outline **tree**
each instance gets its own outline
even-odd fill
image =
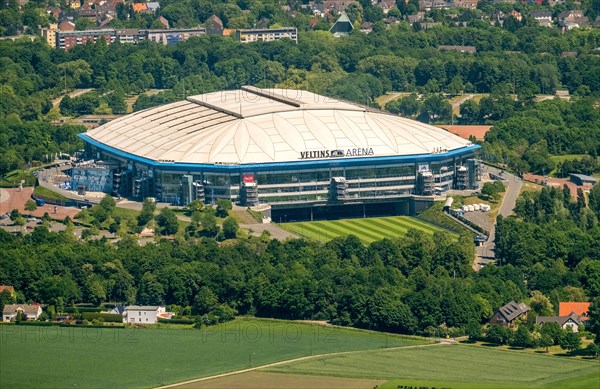
[[[530,347],[532,342],[531,335],[528,329],[523,325],[519,325],[513,336],[511,344],[523,348]]]
[[[567,329],[561,338],[560,343],[560,347],[565,350],[567,350],[571,353],[576,350],[578,350],[581,346],[581,340],[580,336],[576,333]]]
[[[544,347],[546,349],[546,353],[548,353],[548,348],[553,345],[554,345],[554,342],[552,338],[549,334],[542,334],[541,339],[540,337],[539,345],[540,347]]]
[[[161,209],[160,213],[156,217],[156,222],[159,228],[162,235],[173,235],[177,233],[179,226],[177,216],[173,210],[167,207]]]
[[[450,121],[452,114],[452,107],[448,101],[444,99],[441,95],[435,94],[425,99],[423,105],[423,112],[426,116],[428,122],[433,122],[446,123]]]
[[[238,233],[239,225],[237,221],[234,217],[228,216],[223,223],[222,228],[225,238],[229,239],[236,238]]]
[[[201,212],[204,208],[204,203],[200,200],[192,200],[186,207],[187,209],[189,214],[191,215],[197,212]]]
[[[558,323],[551,322],[549,323],[545,323],[540,330],[543,338],[544,335],[548,335],[554,344],[559,344],[562,332],[562,331],[559,324],[558,326]]]
[[[497,344],[504,344],[508,343],[512,336],[512,331],[507,328],[497,324],[491,326],[488,330],[486,338],[489,342]]]
[[[9,291],[5,289],[1,292],[0,293],[0,311],[2,311],[7,304],[14,304],[15,302],[14,298],[13,297]]]
[[[137,291],[137,295],[136,299],[138,304],[147,305],[159,305],[164,303],[164,289],[162,283],[160,283],[154,275],[150,273],[145,273],[140,281],[139,286]]]
[[[31,200],[27,200],[25,204],[25,210],[30,211],[34,211],[37,209],[37,205],[36,205],[35,201]]]
[[[143,226],[147,225],[149,221],[153,219],[154,215],[154,212],[156,208],[156,203],[149,198],[146,198],[143,203],[141,213],[137,217],[138,225]]]
[[[207,236],[214,236],[219,232],[219,228],[216,222],[216,217],[213,208],[208,208],[202,213],[201,224],[202,228],[204,232]]]
[[[218,303],[218,298],[214,292],[207,286],[203,286],[198,292],[194,298],[192,309],[192,313],[196,315],[201,315],[209,313]]]
[[[589,308],[588,315],[588,322],[590,330],[595,334],[595,343],[600,345],[600,296],[597,296],[592,302]]]
[[[230,200],[226,199],[218,199],[217,202],[217,216],[223,218],[227,217],[229,212],[232,208],[232,203]]]
[[[407,117],[415,117],[419,112],[421,108],[421,102],[417,99],[417,95],[414,93],[401,99],[394,100],[386,104],[385,109],[393,113],[401,115]]]

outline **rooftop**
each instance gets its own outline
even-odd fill
[[[357,104],[315,94],[307,91],[279,89],[260,89],[253,87],[244,87],[238,90],[222,91],[189,97],[185,100],[127,115],[83,134],[84,138],[126,153],[162,163],[240,164],[297,161],[307,152],[335,151],[356,149],[367,149],[369,153],[357,153],[361,156],[382,156],[419,155],[446,152],[473,146],[470,142],[436,127]]]

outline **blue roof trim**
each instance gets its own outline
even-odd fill
[[[261,171],[321,168],[330,167],[348,167],[365,165],[367,161],[370,164],[382,165],[404,163],[433,162],[472,153],[481,147],[475,144],[446,152],[437,154],[421,154],[397,156],[368,157],[356,158],[335,158],[324,160],[304,161],[306,160],[270,163],[260,163],[233,165],[198,164],[192,163],[166,163],[160,162],[128,153],[104,144],[93,139],[83,133],[77,135],[86,142],[113,155],[156,168],[165,170],[186,171],[202,170],[208,172],[239,171],[257,172]]]

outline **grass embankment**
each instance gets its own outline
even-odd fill
[[[26,187],[35,185],[36,177],[33,175],[31,170],[16,170],[7,173],[7,174],[0,178],[0,187],[9,188],[18,187],[22,179],[24,181],[23,186]]]
[[[34,189],[34,194],[58,201],[69,201],[70,199],[58,193],[52,191],[44,187],[40,186],[36,186]]]
[[[384,217],[353,219],[348,219],[328,221],[301,222],[278,224],[282,228],[308,238],[323,241],[328,241],[339,236],[356,235],[362,242],[367,244],[385,238],[394,239],[405,235],[411,229],[419,230],[431,235],[437,231],[444,231],[444,229],[422,221],[416,218],[407,216],[395,216],[393,217]],[[456,237],[458,236],[454,232],[447,231]]]
[[[93,329],[56,327],[0,326],[1,345],[0,372],[0,387],[47,388],[91,387],[96,388],[129,388],[150,387],[247,368],[309,355],[336,352],[422,344],[420,339],[373,332],[277,320],[264,320],[249,318],[241,318],[234,321],[202,330],[186,329]]]
[[[447,216],[443,213],[443,209],[444,203],[440,202],[435,202],[431,207],[417,215],[416,218],[437,226],[439,226],[458,234],[473,234],[473,232],[459,223]]]
[[[486,347],[463,345],[436,345],[427,347],[369,351],[333,356],[327,356],[271,368],[266,371],[282,373],[370,379],[386,379],[391,380],[380,388],[396,388],[400,385],[419,387],[487,388],[597,388],[600,384],[600,363],[596,360],[581,360]]]

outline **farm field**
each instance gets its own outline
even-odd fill
[[[176,386],[176,389],[286,389],[300,389],[304,388],[317,389],[329,389],[333,388],[356,389],[372,389],[378,385],[386,382],[382,380],[346,378],[287,374],[265,372],[261,370],[198,382]]]
[[[480,346],[458,345],[438,345],[428,347],[367,351],[341,355],[321,357],[270,368],[265,371],[289,374],[298,374],[367,379],[383,379],[392,380],[380,388],[396,388],[400,385],[435,387],[468,388],[596,388],[600,386],[600,363],[596,360],[576,360],[565,357],[526,353],[515,350],[504,350]]]
[[[143,329],[77,328],[0,325],[0,388],[65,388],[82,387],[105,388],[128,388],[153,387],[246,368],[314,354],[404,346],[425,343],[419,339],[367,331],[277,320],[242,318],[203,330],[187,329]]]
[[[406,216],[395,216],[393,217],[382,217],[308,222],[298,222],[278,224],[282,228],[308,238],[323,241],[327,241],[340,236],[346,236],[352,234],[357,236],[362,242],[367,244],[385,238],[389,238],[394,239],[406,235],[409,229],[414,229],[419,230],[431,235],[437,231],[446,231],[455,237],[459,236],[454,233],[412,217]]]

